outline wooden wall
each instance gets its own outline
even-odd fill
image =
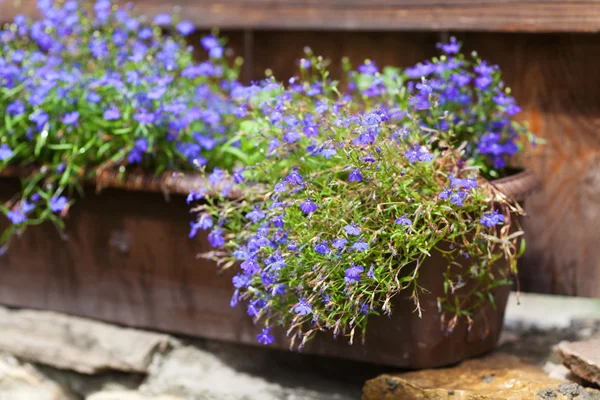
[[[408,66],[436,54],[435,43],[454,34],[463,42],[467,50],[477,50],[483,57],[500,66],[523,111],[519,118],[530,121],[532,130],[547,141],[546,145],[530,150],[521,163],[536,172],[545,185],[540,192],[528,200],[526,207],[530,216],[525,222],[529,248],[520,265],[522,289],[541,292],[600,297],[600,43],[600,1],[515,0],[257,0],[147,0],[137,2],[140,12],[151,15],[176,9],[203,29],[219,25],[231,39],[231,47],[246,59],[243,73],[246,81],[263,77],[265,68],[271,68],[277,77],[286,78],[295,72],[295,60],[302,55],[303,46],[309,45],[318,53],[337,61],[347,55],[356,64],[369,57],[380,65]],[[0,22],[10,20],[17,13],[9,0],[0,4]],[[21,0],[18,12],[33,15],[35,1]]]

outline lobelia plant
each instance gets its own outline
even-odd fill
[[[223,268],[241,268],[233,278],[232,307],[243,301],[250,316],[265,325],[256,340],[265,345],[273,343],[272,326],[287,328],[291,346],[301,347],[321,330],[348,337],[351,344],[358,332],[364,340],[369,315],[392,315],[392,299],[399,295],[413,299],[416,311],[421,315],[420,295],[428,289],[420,285],[421,266],[435,252],[441,253],[448,265],[444,278],[445,295],[437,299],[447,329],[452,330],[460,317],[468,319],[485,303],[494,301],[492,290],[509,282],[509,275],[516,271],[516,259],[524,249],[513,213],[521,212],[520,207],[494,188],[484,177],[502,174],[506,157],[517,152],[516,142],[529,133],[507,119],[517,110],[502,87],[498,70],[477,59],[470,61],[445,46],[458,46],[454,41],[442,47],[449,54],[406,71],[390,68],[380,74],[374,63],[368,61],[353,72],[346,61],[349,82],[346,90],[329,76],[326,61],[307,50],[307,58],[300,61],[300,76],[290,79],[288,87],[271,79],[232,91],[232,96],[249,112],[233,140],[241,142],[241,150],[256,149],[233,174],[219,169],[206,174],[209,186],[224,187],[226,192],[205,197],[206,191],[193,192],[193,197],[203,200],[192,210],[199,214],[191,229],[190,238],[200,230],[209,230],[208,240],[215,249],[203,256],[218,262]],[[240,186],[245,196],[236,200],[226,199],[227,187]],[[430,77],[415,81],[417,68]],[[470,268],[462,267],[461,260],[469,259]],[[456,84],[458,74],[466,78]]]
[[[37,0],[42,19],[33,22],[20,15],[0,32],[0,172],[9,167],[28,167],[20,194],[0,208],[12,223],[0,238],[0,252],[5,250],[11,236],[22,231],[28,226],[50,221],[61,228],[75,191],[81,191],[82,182],[93,178],[106,169],[117,169],[122,175],[135,167],[159,172],[192,170],[194,165],[214,164],[215,159],[222,166],[229,166],[235,158],[229,154],[217,154],[219,144],[227,141],[238,112],[230,100],[229,93],[236,87],[241,58],[229,63],[224,50],[224,41],[212,34],[201,39],[201,44],[208,54],[208,61],[194,63],[193,50],[184,39],[195,31],[193,24],[176,16],[160,14],[150,24],[131,15],[130,8],[113,5],[110,0],[98,0],[92,4],[71,0],[65,1]]]

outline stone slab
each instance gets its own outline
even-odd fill
[[[451,400],[455,399],[466,400],[516,400],[527,399],[560,400],[572,399],[585,400],[596,399],[599,393],[593,389],[587,390],[577,384],[550,378],[541,369],[522,362],[517,357],[502,353],[496,353],[484,358],[466,361],[456,367],[440,369],[410,372],[396,375],[382,375],[366,382],[363,391],[363,400]]]
[[[600,336],[595,337],[587,340],[572,342],[563,341],[556,346],[556,351],[565,366],[571,370],[574,374],[587,381],[600,385]]]
[[[155,354],[162,352],[169,346],[170,339],[167,335],[125,328],[100,322],[53,312],[32,310],[16,310],[0,307],[0,351],[8,352],[24,360],[50,365],[58,368],[74,370],[81,373],[90,374],[108,370],[145,373]]]

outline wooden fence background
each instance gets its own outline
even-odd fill
[[[271,68],[277,77],[284,78],[294,74],[296,60],[306,45],[337,63],[345,55],[356,65],[367,57],[381,65],[409,66],[436,54],[435,43],[454,34],[463,42],[466,50],[476,50],[486,59],[500,66],[523,111],[519,118],[530,121],[532,130],[547,141],[547,145],[532,149],[521,163],[532,170],[543,180],[544,188],[527,202],[526,208],[530,215],[525,224],[529,247],[520,265],[521,288],[531,291],[600,297],[600,144],[600,0],[588,0],[324,0],[137,0],[136,12],[150,16],[177,10],[203,30],[219,26],[229,38],[231,47],[246,59],[243,74],[246,81],[263,77],[265,68]],[[0,23],[10,21],[16,14],[35,15],[35,0],[22,0],[15,6],[12,0],[4,0],[0,5]]]

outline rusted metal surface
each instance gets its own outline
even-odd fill
[[[150,16],[176,10],[200,27],[207,28],[218,27],[232,29],[299,29],[322,30],[425,30],[539,32],[600,32],[600,9],[596,0],[373,0],[366,1],[352,0],[145,0],[134,2],[138,13]],[[16,10],[12,0],[6,0],[0,4],[0,22],[10,21],[17,13],[36,16],[35,0],[18,0],[19,6]]]
[[[97,195],[92,189],[71,209],[64,241],[52,225],[28,229],[22,236],[14,239],[8,251],[0,260],[0,304],[51,310],[133,326],[241,343],[256,344],[256,334],[260,331],[241,308],[230,308],[232,270],[218,273],[217,265],[196,256],[211,249],[205,235],[190,241],[186,236],[191,217],[184,197],[175,195],[168,202],[158,193],[108,189]],[[486,305],[475,317],[471,330],[462,320],[451,333],[441,331],[440,316],[437,310],[437,297],[443,295],[443,273],[448,265],[435,254],[422,269],[429,274],[423,274],[421,285],[430,290],[419,299],[425,311],[422,319],[415,313],[413,301],[400,295],[395,300],[392,319],[385,316],[371,318],[365,346],[357,336],[354,346],[348,346],[348,338],[341,337],[335,340],[324,334],[305,348],[306,352],[413,368],[445,365],[486,352],[494,347],[501,329],[504,310],[509,288],[505,287],[496,294],[497,311]],[[18,179],[0,178],[0,199],[10,198],[19,188]],[[284,332],[276,332],[276,347],[284,349],[289,345]]]

